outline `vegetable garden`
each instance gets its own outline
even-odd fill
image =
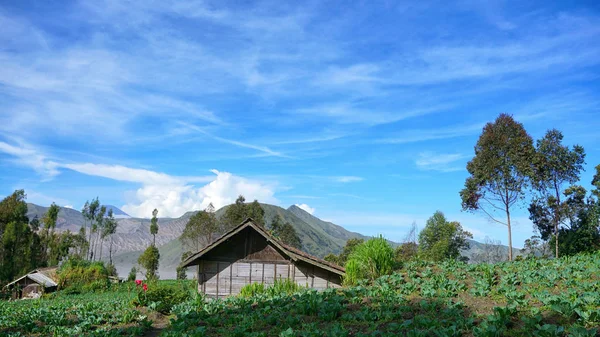
[[[263,292],[247,297],[235,297],[205,302],[195,298],[172,306],[169,324],[159,331],[161,336],[514,336],[599,336],[600,316],[600,252],[555,260],[529,259],[509,263],[468,265],[460,262],[447,262],[436,264],[421,262],[406,263],[400,272],[382,277],[371,283],[361,282],[356,286],[319,292],[306,289],[289,294],[285,293]],[[63,295],[37,301],[0,302],[0,334],[15,336],[24,335],[145,335],[152,324],[147,308],[133,307],[131,303],[135,295],[123,292],[67,296]]]

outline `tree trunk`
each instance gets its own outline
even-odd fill
[[[100,241],[100,249],[99,262],[102,258],[103,246],[104,239],[101,238]]]
[[[112,233],[110,237],[109,254],[109,262],[112,266],[112,250],[113,242]]]
[[[561,215],[561,213],[560,215],[561,210],[560,192],[557,184],[555,180],[555,190],[557,201],[554,219],[555,223],[554,222],[555,228],[554,227],[555,233],[555,256],[558,260],[559,256],[559,234],[558,227]]]
[[[88,246],[86,255],[90,256],[89,257],[89,260],[91,260],[93,256],[92,245],[92,220],[90,220],[90,228],[89,233]]]
[[[512,261],[513,259],[512,253],[513,253],[512,245],[512,241],[511,224],[510,213],[509,208],[507,203],[506,208],[507,221],[508,233],[508,246],[509,250],[508,253],[508,257],[509,261]]]

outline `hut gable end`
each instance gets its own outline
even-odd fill
[[[272,243],[268,242],[265,238],[250,227],[247,227],[236,235],[226,240],[202,256],[202,260],[215,260],[232,262],[239,261],[252,261],[257,262],[262,261],[266,262],[279,261],[284,261],[288,260]]]
[[[345,272],[343,268],[320,259],[283,244],[273,237],[263,228],[254,224],[250,218],[197,253],[187,259],[182,263],[183,267],[198,265],[198,291],[210,297],[222,297],[238,294],[244,285],[255,283],[272,284],[277,280],[288,279],[303,286],[319,289],[323,289],[341,286],[342,278]]]

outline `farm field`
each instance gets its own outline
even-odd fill
[[[76,295],[58,295],[50,299],[10,302],[0,302],[0,335],[13,336],[37,335],[42,336],[88,335],[95,336],[392,336],[598,336],[600,323],[600,253],[553,260],[531,259],[509,263],[469,265],[457,262],[446,262],[435,265],[421,262],[410,262],[398,273],[380,278],[372,284],[319,292],[306,290],[295,293],[270,296],[236,297],[204,303],[193,300],[176,305],[169,316],[163,316],[147,308],[134,307],[131,303],[136,294],[122,285],[117,291]]]

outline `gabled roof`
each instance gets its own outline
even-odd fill
[[[293,247],[284,244],[275,238],[261,226],[255,224],[250,217],[243,222],[229,231],[200,251],[183,261],[181,265],[183,267],[188,267],[197,264],[197,260],[201,257],[243,230],[249,227],[251,228],[264,237],[267,241],[271,243],[284,254],[294,261],[303,261],[312,265],[314,265],[343,276],[345,273],[345,269],[337,265],[321,259],[301,251]]]
[[[40,270],[35,270],[7,284],[5,287],[8,287],[24,279],[24,278],[28,278],[37,283],[44,286],[46,288],[52,287],[56,287],[57,283],[52,279],[46,275]]]

